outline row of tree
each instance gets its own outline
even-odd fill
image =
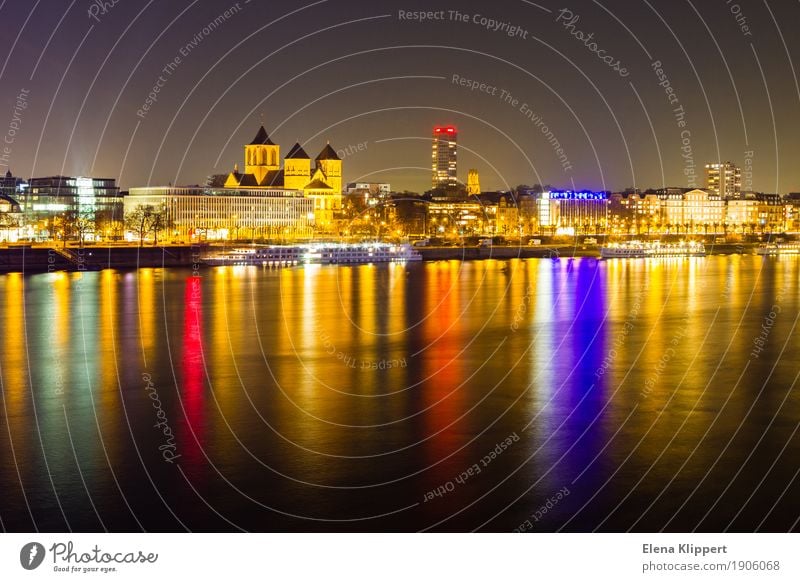
[[[113,238],[122,238],[124,229],[138,237],[140,247],[152,234],[154,246],[158,244],[160,234],[174,227],[174,223],[165,205],[139,205],[124,216],[124,220],[110,213],[87,208],[67,210],[53,217],[51,221],[39,227],[47,230],[51,238],[63,241],[65,246],[68,240],[75,240],[82,246],[90,233],[102,233]],[[20,215],[0,211],[0,232],[5,232],[5,236],[0,235],[0,240],[9,238],[9,232],[21,226]]]

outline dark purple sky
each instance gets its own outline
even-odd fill
[[[800,97],[795,70],[800,68],[799,3],[795,1],[653,0],[452,2],[377,2],[334,0],[313,2],[120,0],[103,12],[94,1],[0,1],[2,101],[0,132],[12,140],[2,160],[22,177],[57,174],[117,177],[123,187],[203,182],[208,174],[226,172],[242,160],[242,145],[254,137],[261,119],[284,154],[298,140],[313,157],[327,142],[345,153],[345,180],[389,181],[395,189],[426,190],[430,181],[430,132],[435,123],[454,123],[460,130],[459,177],[464,181],[469,167],[479,168],[484,190],[541,182],[557,186],[602,189],[693,185],[684,172],[695,168],[697,186],[703,186],[703,164],[718,160],[752,164],[752,188],[769,192],[800,191]],[[421,22],[401,18],[400,11],[443,10],[444,19]],[[453,75],[486,84],[486,91],[472,90],[453,82]],[[157,99],[145,113],[142,109],[153,87],[160,83]],[[27,91],[26,108],[15,107],[21,91]],[[686,112],[682,128],[673,110],[678,106]],[[498,21],[499,30],[489,30],[482,18]],[[450,9],[467,15],[467,23],[451,17]],[[501,100],[501,90],[509,91],[516,103]],[[167,75],[163,70],[178,56],[181,60]],[[663,74],[675,95],[669,103]],[[661,79],[651,65],[662,62]]]

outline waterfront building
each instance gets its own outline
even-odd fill
[[[714,163],[705,165],[706,179],[706,189],[711,193],[717,194],[723,199],[738,199],[741,195],[741,168],[730,162]]]
[[[435,126],[433,130],[432,157],[432,189],[453,189],[458,187],[457,170],[457,129],[452,126]]]
[[[784,228],[786,232],[791,232],[796,233],[800,228],[800,199],[797,198],[793,199],[790,193],[786,198],[783,205],[784,211]]]
[[[671,233],[676,233],[678,229],[682,228],[684,221],[684,195],[687,189],[671,187],[656,190],[655,194],[659,202],[659,216],[664,232]]]
[[[486,209],[492,205],[486,205],[477,200],[433,200],[426,205],[426,234],[445,236],[467,235],[484,232],[489,224],[491,211]]]
[[[512,192],[485,192],[474,196],[481,204],[483,218],[482,223],[483,230],[488,233],[506,236],[515,236],[520,234],[521,216],[516,194]]]
[[[183,241],[199,240],[303,239],[312,237],[315,218],[315,201],[300,190],[288,190],[284,188],[246,188],[239,190],[227,188],[177,187],[144,187],[131,189],[125,199],[125,215],[133,212],[139,205],[165,211],[164,224],[169,226],[169,238]]]
[[[662,222],[661,211],[661,201],[658,194],[651,192],[642,193],[637,189],[630,189],[623,192],[609,194],[609,211],[608,226],[610,234],[648,234],[659,231]]]
[[[788,229],[786,205],[781,197],[776,194],[767,194],[747,192],[738,199],[727,200],[726,222],[732,231],[742,233],[769,232],[778,232]]]
[[[611,194],[609,206],[609,219],[612,233],[618,234],[661,233],[684,234],[713,234],[725,232],[745,233],[790,231],[793,222],[794,210],[790,202],[775,194],[742,193],[740,198],[724,199],[715,193],[697,189],[665,188],[655,191],[649,191],[643,195],[620,193]]]
[[[517,198],[518,218],[522,228],[523,234],[539,234],[538,215],[538,204],[536,195],[530,192],[518,194]]]
[[[636,203],[636,216],[639,223],[646,226],[659,225],[662,219],[660,213],[661,207],[661,203],[657,194],[649,193],[643,193],[638,199]]]
[[[694,189],[684,194],[684,201],[683,224],[688,232],[705,234],[712,229],[715,233],[717,228],[723,224],[725,213],[725,203],[721,196],[713,192],[709,193],[699,189]]]
[[[21,217],[20,206],[16,199],[4,193],[0,193],[0,242],[16,242],[20,237],[19,227],[21,223]]]
[[[31,178],[27,187],[19,192],[18,196],[26,237],[30,238],[75,237],[79,229],[82,237],[87,240],[111,238],[121,234],[123,217],[123,196],[114,178],[106,178],[51,176],[52,177]]]
[[[521,223],[519,209],[516,199],[511,193],[504,193],[500,198],[497,204],[496,217],[496,233],[508,236],[513,235],[517,236],[522,234]]]
[[[262,125],[253,140],[245,146],[245,165],[243,174],[239,172],[237,163],[224,184],[225,189],[237,192],[249,190],[277,193],[284,190],[289,198],[298,192],[312,200],[316,228],[323,230],[331,230],[335,217],[342,211],[342,161],[329,143],[322,150],[315,158],[313,168],[310,157],[298,142],[290,149],[284,160],[283,168],[280,164],[280,147],[271,141],[264,127]]]
[[[537,221],[542,234],[561,234],[568,235],[586,233],[597,233],[605,231],[608,221],[609,195],[605,192],[552,190],[543,192],[537,197]]]

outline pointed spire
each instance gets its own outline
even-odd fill
[[[263,125],[261,125],[259,130],[252,142],[248,145],[275,145],[271,141]]]
[[[335,150],[331,147],[329,142],[316,158],[316,160],[340,160]]]
[[[299,142],[292,146],[292,147],[286,156],[286,159],[311,159],[308,155],[300,145]]]

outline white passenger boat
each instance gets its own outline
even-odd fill
[[[758,246],[754,252],[758,255],[766,256],[783,255],[795,255],[800,254],[800,243],[767,243]]]
[[[373,243],[357,244],[342,244],[328,243],[330,244],[309,245],[305,246],[302,262],[310,264],[341,264],[395,262],[420,261],[422,257],[418,251],[408,244]]]
[[[619,243],[611,243],[600,248],[601,258],[636,258],[659,257],[676,257],[705,256],[706,252],[703,243],[694,241],[674,243],[663,243],[659,241],[648,242],[636,241]]]
[[[225,265],[254,265],[272,267],[280,267],[304,264],[352,264],[421,261],[423,256],[409,244],[372,243],[356,244],[319,243],[293,246],[278,246],[243,248],[237,248],[212,252],[203,258],[204,263],[212,266]]]
[[[301,262],[304,252],[303,248],[295,246],[271,246],[267,247],[235,248],[216,251],[211,252],[202,259],[206,264],[213,266],[234,266],[255,265],[273,267],[281,267],[297,265]]]

